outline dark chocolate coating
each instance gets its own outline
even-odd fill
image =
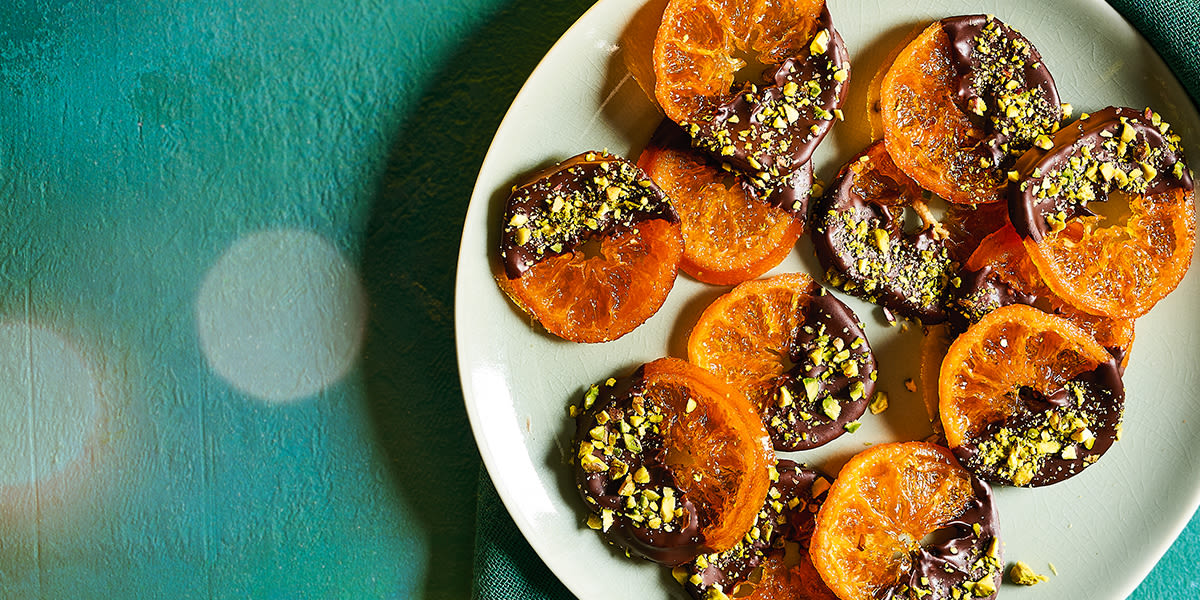
[[[874,393],[876,383],[871,377],[876,371],[875,358],[857,316],[842,302],[822,289],[820,294],[812,296],[804,307],[800,326],[788,351],[793,367],[778,381],[778,388],[786,389],[790,401],[780,402],[782,390],[763,409],[763,421],[776,449],[786,451],[805,450],[821,446],[846,433],[846,427],[863,415]],[[823,405],[829,397],[837,402],[836,417],[830,417]],[[819,361],[813,358],[814,352],[821,356]]]
[[[997,276],[989,265],[977,270],[961,269],[957,277],[958,285],[950,287],[952,291],[947,303],[948,320],[955,334],[961,333],[984,316],[1000,307],[1012,304],[1023,304],[1032,306],[1039,300],[1038,296],[1017,290]]]
[[[994,598],[996,593],[977,596],[969,592],[957,597],[950,591],[968,582],[976,582],[989,575],[993,586],[998,590],[1002,573],[1001,549],[998,539],[998,516],[990,486],[972,476],[973,495],[962,514],[940,526],[936,537],[939,541],[919,547],[912,555],[913,567],[901,582],[879,591],[876,596],[885,599],[907,600],[917,597],[939,600],[956,597],[967,598]],[[995,556],[988,557],[994,545]],[[912,592],[925,589],[928,593]]]
[[[829,279],[837,287],[848,293],[878,304],[906,317],[917,319],[927,325],[943,322],[946,317],[943,305],[948,282],[956,266],[944,241],[936,238],[933,229],[928,227],[913,233],[904,232],[903,206],[882,202],[882,198],[865,196],[870,193],[895,193],[901,186],[861,186],[857,180],[866,173],[883,182],[894,181],[872,161],[862,166],[859,158],[869,156],[870,147],[844,165],[833,182],[815,203],[810,217],[814,250]],[[886,233],[888,251],[884,252],[872,234],[876,228]]]
[[[816,35],[828,35],[828,48],[820,54],[811,53],[811,43],[799,53],[764,71],[765,87],[747,86],[709,114],[685,124],[697,146],[746,174],[762,188],[797,187],[796,183],[778,184],[809,161],[813,151],[824,138],[836,120],[833,111],[843,104],[847,92],[850,61],[844,41],[834,28],[829,10],[826,6],[819,17]]]
[[[709,591],[719,585],[723,593],[730,595],[737,586],[747,581],[769,552],[784,552],[784,542],[796,542],[807,549],[815,524],[815,515],[825,496],[825,490],[814,497],[812,493],[815,480],[822,478],[831,483],[832,478],[819,471],[787,459],[781,459],[775,467],[780,479],[775,483],[754,526],[761,532],[758,537],[745,538],[734,547],[724,552],[704,556],[702,563],[694,560],[686,565],[687,578],[682,585],[695,600],[709,600]],[[691,579],[699,576],[699,584]]]
[[[667,565],[677,565],[692,559],[705,549],[702,526],[696,507],[679,488],[675,477],[666,464],[667,449],[661,434],[650,429],[637,437],[641,452],[633,452],[620,443],[614,445],[613,455],[605,458],[598,448],[591,453],[594,457],[604,459],[609,470],[594,472],[581,466],[582,451],[577,452],[574,463],[577,487],[588,508],[599,516],[606,510],[612,511],[612,523],[604,533],[609,540],[633,554]],[[592,439],[590,432],[599,426],[620,435],[616,423],[637,413],[635,406],[645,388],[644,367],[640,367],[628,377],[611,379],[591,389],[597,390],[594,401],[577,416],[577,430],[573,447],[577,449]],[[639,523],[629,517],[628,501],[631,496],[620,494],[621,486],[643,466],[647,471],[649,480],[637,486],[637,490],[661,490],[666,486],[677,492],[676,505],[684,511],[670,527],[651,527],[648,522]],[[616,478],[612,477],[615,460],[624,464],[626,473]],[[597,418],[603,412],[606,416],[605,423],[601,424]]]
[[[1065,387],[1053,391],[1048,395],[1026,388],[1020,390],[1018,407],[1003,420],[989,423],[977,434],[964,441],[954,452],[964,466],[984,479],[998,483],[1031,487],[1045,486],[1070,478],[1098,460],[1111,446],[1118,436],[1123,415],[1124,390],[1117,359],[1113,358],[1077,375],[1067,384],[1079,390],[1078,395]],[[1034,468],[1028,481],[1014,480],[1014,470],[1008,466],[1008,453],[1004,446],[994,441],[997,435],[1029,439],[1030,432],[1048,431],[1051,442],[1061,443],[1063,451],[1068,445],[1074,448],[1075,458],[1064,457],[1061,449],[1050,452],[1036,452],[1037,461],[1028,463]],[[1069,426],[1055,427],[1051,415],[1056,413],[1060,422],[1066,422],[1072,412],[1083,419],[1087,429],[1095,438],[1090,449],[1080,440],[1070,437],[1075,429]]]
[[[1088,202],[1106,201],[1112,191],[1119,189],[1133,195],[1148,196],[1176,189],[1191,191],[1194,185],[1187,167],[1176,168],[1176,164],[1185,164],[1177,136],[1171,133],[1151,111],[1119,107],[1108,107],[1061,129],[1052,138],[1052,146],[1049,150],[1034,149],[1023,155],[1017,166],[1022,178],[1019,185],[1009,185],[1009,215],[1014,227],[1021,236],[1039,242],[1053,230],[1051,219],[1061,222],[1080,216],[1094,215],[1087,207]],[[1155,170],[1153,178],[1130,178],[1123,184],[1120,177],[1105,177],[1100,169],[1106,165],[1125,174],[1148,165]],[[1124,143],[1120,142],[1127,124],[1135,137]]]
[[[799,218],[805,218],[808,214],[813,176],[811,161],[805,163],[788,176],[768,183],[773,187],[764,188],[742,173],[715,159],[709,155],[694,149],[690,137],[680,126],[669,119],[663,119],[648,143],[647,149],[658,148],[695,152],[697,158],[703,160],[713,169],[718,169],[729,173],[743,193],[777,207]]]
[[[678,222],[678,216],[663,192],[634,164],[618,156],[600,152],[586,152],[532,175],[529,181],[514,188],[506,203],[501,234],[500,253],[508,279],[517,279],[540,260],[574,251],[585,239],[606,237],[633,227],[640,222],[656,219]]]
[[[986,158],[991,168],[999,172],[1006,171],[1021,153],[1032,146],[1037,135],[1054,131],[1061,118],[1062,111],[1055,83],[1036,48],[1018,32],[995,18],[987,15],[970,15],[944,19],[939,22],[950,43],[952,64],[955,70],[957,84],[956,103],[965,114],[973,118],[974,124],[985,133],[973,150],[982,158]],[[1013,116],[1009,116],[1008,106],[1019,108]]]

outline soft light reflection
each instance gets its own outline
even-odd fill
[[[202,351],[212,369],[236,388],[255,397],[274,402],[286,402],[309,397],[341,379],[355,362],[361,345],[366,312],[363,289],[357,273],[332,244],[315,233],[291,230],[260,232],[240,239],[212,266],[203,283],[195,305]]]
[[[27,322],[0,322],[0,457],[0,508],[6,517],[37,518],[45,506],[62,504],[67,498],[83,495],[103,433],[104,415],[100,383],[90,365],[68,340],[54,332]]]
[[[484,452],[491,455],[488,461],[489,469],[503,470],[503,477],[492,476],[497,488],[503,494],[508,491],[506,502],[517,501],[521,506],[513,508],[529,517],[555,513],[545,485],[540,481],[522,433],[524,429],[519,423],[510,389],[503,373],[491,364],[473,367],[471,375],[472,392],[479,422],[475,425],[482,428],[481,446]]]

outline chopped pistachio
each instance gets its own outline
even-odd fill
[[[515,240],[518,245],[523,245],[527,243],[531,239],[532,235],[531,231],[525,227],[520,227],[516,229],[516,235]]]
[[[872,414],[879,414],[885,411],[888,407],[889,399],[887,393],[882,391],[877,391],[869,405],[869,409]]]
[[[1019,585],[1030,586],[1044,581],[1048,581],[1048,577],[1037,573],[1028,565],[1022,561],[1017,560],[1010,568],[1008,573],[1010,581]]]
[[[781,386],[778,391],[779,398],[777,403],[780,408],[785,408],[789,406],[793,403],[793,397],[787,386]]]
[[[810,377],[802,378],[802,383],[805,389],[806,395],[809,401],[815,401],[820,391],[820,384],[818,380]]]
[[[837,399],[831,396],[827,396],[821,403],[823,413],[831,420],[835,420],[841,415],[841,406]]]
[[[650,479],[648,471],[645,466],[641,466],[634,473],[632,476],[634,482],[640,484],[644,484],[648,483]]]
[[[618,495],[627,497],[633,495],[636,488],[633,480],[631,476],[627,476],[617,490]]]
[[[830,40],[830,35],[828,29],[822,29],[814,37],[810,45],[810,50],[812,54],[822,54],[827,51]]]

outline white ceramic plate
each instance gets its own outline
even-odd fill
[[[564,457],[572,426],[565,409],[593,382],[629,372],[639,364],[666,355],[686,357],[685,338],[702,308],[728,288],[705,285],[681,275],[662,309],[639,329],[617,341],[595,345],[570,344],[543,333],[515,310],[492,281],[500,214],[509,187],[525,173],[589,149],[606,149],[635,158],[660,118],[629,74],[622,59],[621,32],[645,0],[601,0],[561,38],[527,81],[498,130],[478,177],[465,223],[457,275],[456,318],[459,363],[466,405],[482,457],[508,510],[537,553],[578,597],[599,599],[685,597],[664,568],[622,557],[582,524],[586,515]],[[1200,293],[1200,276],[1195,268],[1181,287],[1137,323],[1137,339],[1125,378],[1128,394],[1124,436],[1101,461],[1073,479],[1044,489],[996,489],[1007,561],[1021,559],[1045,574],[1053,562],[1059,574],[1031,589],[1005,585],[1002,596],[1029,598],[1125,598],[1150,570],[1200,504],[1200,407],[1197,403],[1200,321],[1193,308]],[[885,0],[829,0],[835,23],[852,53],[853,71],[846,122],[840,123],[814,156],[817,175],[828,181],[841,163],[869,142],[864,99],[866,86],[885,55],[914,26],[951,15],[988,12],[1017,27],[1040,49],[1059,86],[1061,96],[1079,112],[1111,105],[1152,106],[1172,122],[1189,143],[1188,155],[1199,158],[1200,121],[1181,87],[1140,35],[1100,0],[946,0],[907,4]],[[841,296],[867,323],[869,337],[880,358],[880,388],[891,394],[891,408],[880,416],[865,415],[860,431],[798,458],[835,473],[850,456],[871,443],[924,438],[929,432],[919,397],[905,390],[903,380],[916,377],[919,329],[888,328],[873,306]],[[818,272],[807,237],[773,273],[796,271]]]

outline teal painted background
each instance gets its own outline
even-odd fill
[[[478,508],[479,460],[462,404],[454,356],[453,279],[460,229],[476,171],[507,105],[543,53],[591,2],[358,0],[55,1],[5,0],[0,9],[0,455],[0,598],[463,598],[472,594],[477,508],[492,531],[507,535],[508,577],[540,582],[522,595],[564,596],[488,495]],[[1137,598],[1196,597],[1200,523],[1196,519],[1139,590]]]

